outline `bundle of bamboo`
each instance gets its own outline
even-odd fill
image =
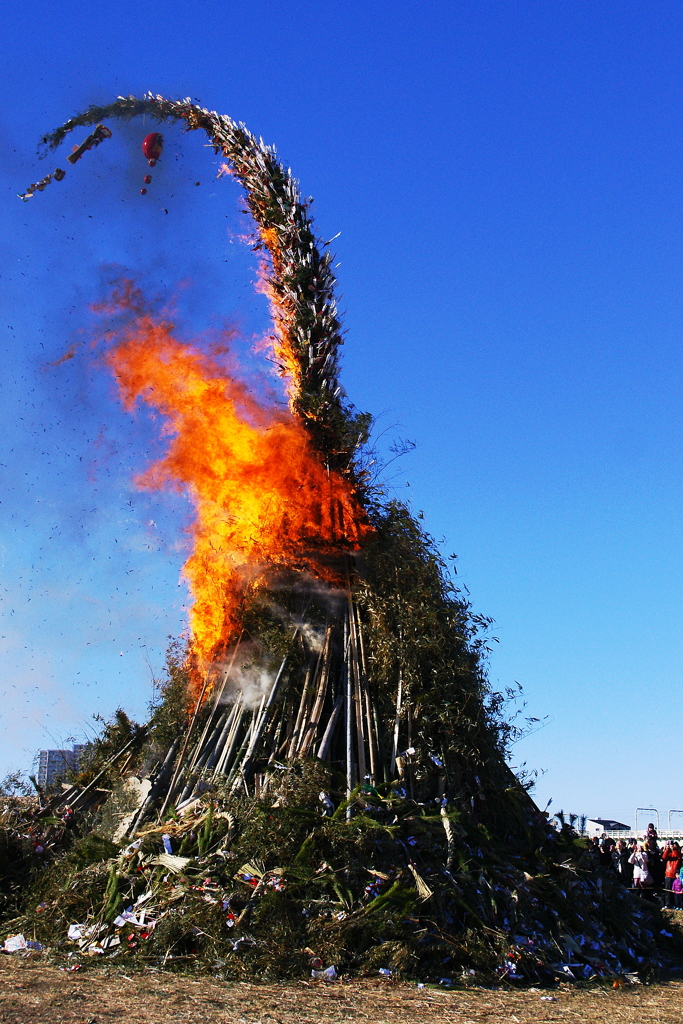
[[[387,784],[419,803],[456,804],[477,818],[510,819],[506,792],[513,791],[520,826],[538,811],[505,764],[504,756],[509,730],[487,685],[483,663],[485,641],[477,638],[484,620],[472,615],[466,601],[454,590],[432,545],[406,510],[364,490],[364,475],[356,453],[367,437],[370,417],[356,414],[337,380],[342,332],[334,296],[335,283],[328,243],[317,240],[309,213],[291,173],[278,162],[274,149],[254,137],[243,125],[185,99],[177,101],[148,93],[143,98],[119,97],[109,105],[91,107],[42,139],[53,150],[77,127],[139,117],[181,123],[189,131],[202,130],[244,188],[258,236],[257,245],[266,255],[265,277],[274,320],[274,352],[288,381],[290,408],[308,432],[327,469],[345,474],[373,524],[374,534],[364,553],[365,571],[352,579],[327,611],[320,644],[291,651],[298,629],[288,639],[289,649],[274,666],[275,651],[261,643],[265,685],[244,689],[237,678],[244,651],[239,640],[209,672],[198,695],[193,691],[191,714],[155,748],[156,763],[149,792],[129,825],[129,835],[155,815],[159,820],[181,809],[213,785],[232,795],[276,794],[276,767],[315,758],[334,772],[334,791],[352,815],[351,795],[357,786]],[[338,588],[345,574],[334,569]]]
[[[208,674],[182,736],[177,736],[158,766],[147,798],[127,828],[130,835],[155,814],[160,821],[173,808],[178,812],[219,782],[228,793],[263,794],[269,786],[269,767],[283,760],[289,762],[315,757],[343,775],[348,800],[356,785],[391,781],[397,763],[400,775],[408,759],[397,757],[400,733],[401,691],[399,687],[392,747],[383,760],[381,753],[386,746],[381,737],[376,699],[371,692],[366,663],[365,645],[358,607],[350,594],[345,595],[343,613],[329,616],[320,643],[306,648],[306,657],[297,664],[286,654],[268,680],[269,685],[258,700],[233,684],[240,674],[241,638],[232,650],[218,679],[212,676],[213,692],[207,701]],[[301,630],[295,626],[293,640]]]

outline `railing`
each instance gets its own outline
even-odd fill
[[[598,838],[607,837],[617,839],[626,839],[634,837],[641,841],[645,830],[635,830],[630,828],[622,830],[607,830],[598,834]],[[657,832],[659,841],[670,839],[683,843],[683,827],[676,829],[665,829]],[[585,831],[580,834],[585,837],[588,837],[589,833]]]

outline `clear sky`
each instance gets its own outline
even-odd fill
[[[148,196],[141,198],[140,124],[125,128],[28,204],[15,196],[56,162],[36,160],[37,138],[89,103],[147,90],[191,98],[242,121],[276,147],[314,200],[319,234],[335,240],[346,328],[343,381],[354,404],[378,416],[378,431],[416,441],[416,451],[393,465],[387,475],[457,562],[475,609],[496,620],[490,671],[494,686],[522,683],[530,712],[547,724],[515,747],[513,761],[542,771],[535,794],[541,805],[632,821],[634,807],[679,808],[683,600],[683,417],[681,412],[683,301],[683,8],[677,3],[440,2],[319,4],[273,0],[56,5],[40,0],[5,11],[0,114],[0,335],[4,360],[0,377],[0,652],[0,771],[29,765],[35,749],[81,736],[94,712],[109,715],[119,703],[142,719],[167,640],[184,625],[182,501],[137,492],[131,478],[159,447],[153,422],[123,416],[88,344],[89,314],[112,264],[125,268],[180,305],[188,329],[209,331],[231,323],[247,341],[266,327],[264,299],[254,293],[255,258],[238,239],[244,227],[235,183],[215,180],[216,161],[199,139],[171,132]],[[75,358],[53,364],[74,344]]]

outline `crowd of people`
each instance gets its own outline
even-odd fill
[[[640,841],[634,837],[625,840],[606,837],[600,840],[597,836],[593,838],[590,853],[595,865],[614,871],[625,886],[648,893],[661,895],[664,906],[674,909],[683,909],[683,856],[680,844],[673,840],[667,840],[661,848],[654,824],[650,823]]]

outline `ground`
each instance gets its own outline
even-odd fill
[[[449,1022],[456,1024],[540,1024],[544,1022],[603,1022],[613,1024],[678,1024],[683,1017],[683,982],[609,989],[599,987],[517,991],[476,989],[448,991],[417,988],[415,984],[396,984],[391,981],[367,980],[256,985],[191,978],[153,971],[128,975],[110,970],[92,970],[70,973],[34,960],[5,955],[0,956],[0,1023],[7,1024],[107,1024],[110,1020],[136,1024],[318,1024],[322,1022],[371,1021],[375,1024],[410,1024],[414,1021]]]

